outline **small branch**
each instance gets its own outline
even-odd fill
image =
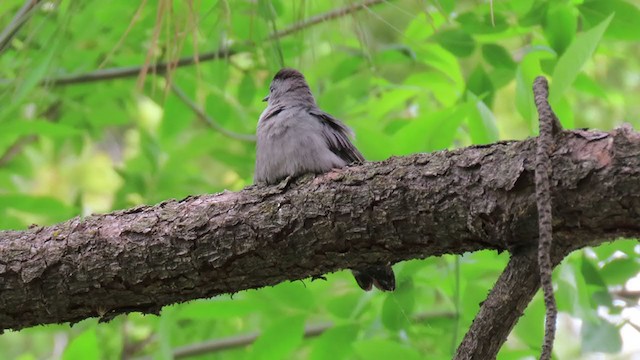
[[[19,30],[26,22],[29,18],[32,13],[32,10],[39,4],[41,0],[26,0],[22,7],[21,7],[7,27],[0,34],[0,55],[7,48],[13,38]]]
[[[238,133],[232,131],[225,128],[220,125],[205,113],[203,109],[200,107],[187,96],[182,89],[178,87],[174,82],[170,84],[171,89],[174,93],[180,99],[203,121],[212,128],[217,131],[224,135],[234,139],[251,142],[257,141],[255,135]]]
[[[0,156],[0,167],[3,167],[12,161],[14,157],[18,155],[24,147],[33,142],[37,140],[37,135],[28,135],[19,138]]]
[[[551,162],[550,158],[554,141],[554,135],[561,131],[561,127],[548,102],[548,84],[544,77],[539,76],[535,79],[533,87],[534,97],[539,116],[539,136],[537,140],[535,175],[536,200],[537,204],[539,229],[538,258],[540,277],[546,309],[545,322],[545,333],[540,360],[550,360],[556,331],[557,306],[555,300],[552,279],[553,266],[551,260],[552,232],[553,234],[551,187],[550,179],[551,173]]]
[[[626,301],[632,301],[637,303],[640,298],[640,291],[634,290],[620,289],[622,290],[619,290],[611,291],[611,294]]]
[[[278,39],[320,23],[332,20],[367,8],[373,6],[383,3],[390,0],[367,0],[360,3],[353,4],[324,13],[317,15],[272,34],[267,38],[270,40]]]
[[[106,80],[138,76],[143,67],[141,66],[131,66],[133,67],[112,68],[100,70],[82,74],[51,78],[43,80],[44,84],[57,86],[83,83]],[[236,52],[230,49],[221,49],[216,51],[205,53],[200,55],[196,58],[192,56],[179,59],[177,62],[162,62],[155,64],[148,65],[148,71],[157,74],[164,74],[169,70],[174,68],[192,65],[195,63],[229,57]]]
[[[173,357],[178,359],[231,349],[249,345],[255,342],[260,335],[260,332],[255,332],[249,334],[229,337],[225,338],[212,340],[205,342],[185,346],[177,348],[173,351]],[[304,338],[312,338],[320,335],[333,326],[332,322],[320,324],[310,325],[305,328],[304,334]],[[152,359],[152,357],[144,357],[139,360],[146,359],[144,360]]]
[[[250,345],[261,335],[258,331],[243,335],[238,335],[220,339],[215,339],[203,342],[188,345],[181,347],[175,349],[172,354],[174,358],[182,358],[233,349]],[[414,321],[419,322],[430,320],[436,318],[453,318],[458,315],[453,312],[440,311],[442,312],[426,312],[417,314],[412,317]],[[320,335],[334,326],[331,322],[305,326],[304,338],[311,338]],[[136,358],[136,360],[148,360],[153,358],[151,356]]]
[[[132,66],[128,67],[110,68],[81,74],[49,78],[42,81],[43,84],[59,86],[131,77],[138,76],[144,68],[143,66]],[[322,14],[314,16],[309,19],[296,24],[268,36],[268,40],[285,37],[303,29],[307,28],[325,21],[333,20],[341,16],[347,15],[370,6],[380,4],[386,0],[369,0],[358,4],[351,5]],[[166,72],[175,68],[193,65],[194,63],[225,58],[234,55],[237,51],[230,48],[223,48],[196,56],[183,57],[176,61],[161,62],[156,64],[149,65],[148,72],[159,74],[165,74]],[[0,79],[0,85],[8,85],[12,80],[4,79]],[[242,42],[240,46],[255,46],[254,42]]]
[[[513,327],[516,323],[539,288],[539,279],[538,266],[534,252],[532,251],[511,258],[506,268],[483,303],[470,328],[464,337],[453,360],[478,360],[495,359],[500,349],[506,340]]]

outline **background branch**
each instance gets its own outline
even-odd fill
[[[13,38],[18,32],[22,26],[26,23],[36,6],[42,1],[39,0],[26,0],[22,7],[19,10],[13,18],[11,22],[3,30],[0,34],[0,54],[5,51],[8,46]]]
[[[138,76],[145,66],[141,65],[139,66],[122,67],[103,69],[81,74],[54,77],[43,80],[41,84],[58,86],[108,80]],[[383,3],[386,0],[368,0],[361,3],[349,5],[321,14],[312,17],[268,36],[266,40],[271,40],[285,37],[299,31],[321,23],[342,17],[363,9]],[[150,73],[159,74],[164,74],[171,70],[181,67],[193,65],[195,63],[226,58],[238,52],[233,48],[224,48],[200,54],[196,56],[192,55],[181,58],[176,61],[167,61],[148,65],[146,70]],[[13,81],[9,79],[0,79],[0,85],[7,85]],[[255,46],[254,42],[244,42],[237,47],[246,46]]]
[[[222,134],[231,138],[238,140],[244,141],[255,142],[256,136],[252,134],[244,134],[235,132],[227,129],[220,125],[204,112],[204,110],[193,101],[185,94],[183,90],[174,83],[170,84],[171,89],[177,97],[183,101],[198,117],[200,119],[212,128]]]
[[[182,358],[210,353],[228,350],[246,346],[253,344],[260,335],[260,331],[247,334],[231,336],[219,339],[214,339],[202,342],[191,344],[174,349],[172,354],[174,358]],[[334,326],[333,323],[328,322],[326,323],[313,324],[305,327],[303,338],[311,338],[320,335]],[[459,315],[452,312],[423,312],[412,317],[413,321],[420,322],[430,320],[436,318],[452,318]],[[136,358],[136,360],[151,360],[152,356]]]

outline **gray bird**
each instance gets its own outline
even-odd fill
[[[269,104],[260,117],[257,129],[257,152],[255,168],[254,183],[274,184],[288,177],[295,177],[308,173],[319,174],[354,163],[364,163],[363,156],[350,141],[351,129],[329,114],[319,109],[303,75],[295,69],[284,68],[275,75],[270,86],[270,94],[262,100]],[[351,270],[360,288],[368,291],[375,285],[379,290],[391,291],[395,289],[395,278],[391,265],[377,264],[363,269]]]

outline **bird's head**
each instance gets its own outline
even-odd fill
[[[270,102],[268,104],[285,103],[298,104],[302,103],[304,104],[315,105],[315,100],[305,79],[302,73],[294,69],[288,68],[283,68],[275,75],[271,83],[269,94],[262,100]]]

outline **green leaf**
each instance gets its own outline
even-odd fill
[[[549,98],[551,103],[554,104],[559,101],[565,92],[574,81],[584,65],[591,57],[610,22],[613,16],[613,14],[596,27],[578,36],[571,44],[563,55],[559,59],[555,67],[552,78],[553,82],[550,88],[550,93]]]
[[[545,36],[549,42],[550,46],[559,54],[562,54],[572,41],[575,35],[577,28],[577,18],[575,8],[571,4],[560,2],[553,5],[548,9],[545,26],[543,28]]]
[[[481,65],[478,65],[470,75],[467,81],[467,91],[471,92],[480,98],[487,106],[491,106],[493,103],[494,89],[493,84],[489,76],[486,72]]]
[[[265,329],[252,346],[251,355],[251,359],[272,359],[276,360],[288,358],[289,354],[302,343],[304,332],[304,326],[305,316],[295,316],[281,319],[277,321]]]
[[[44,219],[38,219],[46,222],[44,224],[38,221],[39,225],[46,225],[49,223],[53,223],[66,220],[73,216],[78,214],[78,209],[63,202],[56,198],[48,196],[41,196],[12,193],[5,195],[0,195],[0,212],[9,209],[13,209],[44,217]]]
[[[519,24],[524,27],[536,26],[542,23],[546,15],[548,6],[549,6],[549,2],[545,1],[536,1],[526,14],[519,19]]]
[[[398,343],[387,340],[380,340],[375,339],[371,340],[365,340],[359,341],[353,344],[355,351],[359,356],[360,359],[373,360],[404,359],[402,360],[417,360],[423,358],[415,349]]]
[[[597,81],[583,73],[579,74],[574,83],[574,87],[575,89],[590,95],[598,97],[604,100],[607,100],[609,96],[607,92]]]
[[[411,20],[404,31],[404,35],[407,39],[408,43],[422,41],[430,36],[434,33],[435,29],[441,25],[444,20],[444,18],[440,15],[438,13],[436,17],[438,21],[437,24],[432,18],[428,19],[426,13],[421,12]]]
[[[440,32],[435,34],[432,39],[437,42],[443,47],[455,55],[461,57],[466,57],[472,54],[475,47],[475,41],[470,35],[463,31],[458,29],[453,29]]]
[[[384,160],[393,155],[395,155],[394,150],[391,146],[380,146],[380,144],[391,144],[390,137],[383,132],[366,125],[367,124],[354,124],[352,127],[357,135],[355,139],[356,145],[361,151],[367,160],[372,161]]]
[[[599,260],[607,260],[617,252],[621,252],[625,254],[630,257],[637,256],[635,249],[638,244],[638,240],[634,239],[622,239],[602,244],[592,250],[597,254]]]
[[[622,340],[619,329],[614,325],[603,319],[599,319],[598,321],[589,321],[583,322],[581,330],[582,346],[582,350],[585,352],[601,352],[613,354],[619,352],[622,347]]]
[[[415,293],[412,279],[408,278],[397,286],[395,291],[386,296],[382,310],[382,322],[389,330],[396,331],[411,327],[412,322],[410,316],[412,315],[415,302]]]
[[[542,341],[544,333],[544,325],[545,309],[540,292],[538,293],[529,304],[523,315],[518,321],[514,330],[514,332],[517,336],[519,340],[523,342],[532,349],[538,349]]]
[[[631,278],[637,275],[640,270],[640,265],[635,258],[618,258],[607,263],[602,267],[601,272],[602,277],[608,285],[623,285]]]
[[[178,319],[200,320],[205,319],[220,319],[233,318],[253,313],[260,310],[260,304],[252,301],[241,299],[223,299],[216,298],[209,300],[196,300],[182,305],[176,309],[174,316]]]
[[[443,107],[447,108],[454,107],[461,92],[457,85],[445,74],[435,71],[427,71],[413,74],[406,78],[404,82],[404,85],[421,87],[421,90],[413,96],[417,97],[421,100],[426,98],[425,93],[431,94]]]
[[[511,0],[506,3],[510,10],[516,13],[521,17],[528,13],[536,2],[535,0]]]
[[[540,64],[541,59],[548,58],[555,55],[551,49],[538,47],[526,54],[519,64],[516,74],[516,107],[518,111],[527,122],[531,131],[533,128],[533,124],[537,124],[537,121],[534,121],[537,117],[535,106],[533,99],[532,88],[533,82],[536,77],[543,74]]]
[[[567,129],[571,129],[575,127],[575,122],[572,104],[571,104],[567,98],[562,98],[554,104],[552,108],[560,121],[563,127]]]
[[[516,64],[511,55],[504,47],[494,44],[487,44],[482,46],[482,54],[485,61],[490,65],[495,68],[503,68],[514,69],[516,68]]]
[[[587,284],[597,286],[602,288],[606,288],[606,284],[601,275],[597,267],[592,260],[587,257],[583,254],[580,264],[580,269],[581,273],[585,280]]]
[[[342,318],[350,318],[356,309],[362,295],[358,293],[348,293],[343,295],[337,295],[328,300],[326,305],[328,310],[335,316]]]
[[[588,256],[583,255],[580,264],[580,271],[585,281],[586,288],[589,293],[589,299],[591,299],[593,304],[608,306],[612,306],[612,301],[613,301],[606,284],[599,270],[592,260],[587,257]],[[596,306],[592,306],[592,309],[597,310]],[[594,313],[589,315],[596,315]]]
[[[485,34],[501,33],[507,29],[508,25],[506,18],[499,12],[493,12],[493,18],[489,12],[482,14],[476,9],[474,11],[470,11],[459,15],[456,20],[465,32],[476,35]]]
[[[18,121],[0,124],[0,132],[2,136],[15,135],[21,136],[33,134],[55,137],[65,137],[78,135],[82,133],[82,131],[78,129],[68,125],[60,123],[55,123],[44,120],[35,120],[31,121]]]
[[[572,258],[573,266],[568,266],[560,267],[554,280],[557,285],[556,295],[559,311],[565,311],[586,321],[590,321],[597,318],[597,304],[592,301],[592,294],[603,288],[593,285],[588,285],[581,273],[579,274],[580,258]]]
[[[92,326],[73,339],[66,348],[63,354],[63,359],[66,360],[87,359],[87,360],[100,358],[99,347],[96,331],[96,326]]]
[[[327,330],[315,340],[311,352],[309,359],[314,360],[323,360],[344,359],[348,357],[352,350],[352,343],[356,340],[359,329],[359,325],[343,325],[341,326],[336,326]]]
[[[621,0],[593,0],[586,1],[578,7],[588,28],[593,27],[602,22],[615,13],[615,17],[607,29],[604,36],[610,38],[624,40],[639,40],[640,38],[640,11],[637,6],[627,1]]]
[[[458,58],[441,46],[436,44],[425,44],[415,49],[417,59],[429,66],[441,72],[445,75],[452,81],[454,86],[461,92],[463,91],[465,84],[464,78],[462,74],[462,69],[458,60]]]
[[[17,83],[16,90],[10,102],[0,109],[0,122],[8,114],[15,110],[18,106],[22,104],[25,99],[40,83],[45,77],[49,71],[51,66],[54,61],[54,56],[58,55],[58,49],[62,41],[63,36],[61,31],[56,31],[49,35],[49,42],[47,45],[44,55],[34,59],[37,63],[33,64],[28,71],[26,71],[27,76]]]
[[[422,152],[446,148],[452,145],[453,139],[458,128],[469,112],[473,108],[470,106],[461,106],[457,107],[452,107],[435,112],[423,113],[399,130],[393,136],[393,143],[396,145],[394,155],[403,155],[418,152]]]
[[[307,288],[305,284],[300,281],[296,281],[294,282],[285,282],[269,288],[262,289],[260,296],[270,298],[272,303],[277,305],[277,307],[291,309],[295,309],[303,311],[310,311],[316,306],[315,299],[309,288]]]
[[[498,129],[497,129],[495,116],[485,103],[474,95],[470,93],[470,102],[475,104],[475,111],[471,110],[467,119],[467,124],[469,128],[469,134],[474,144],[485,144],[494,142],[498,140]]]
[[[238,90],[238,99],[241,104],[245,106],[251,105],[255,97],[256,93],[256,87],[254,81],[254,75],[250,73],[246,73],[243,77],[239,85]]]

